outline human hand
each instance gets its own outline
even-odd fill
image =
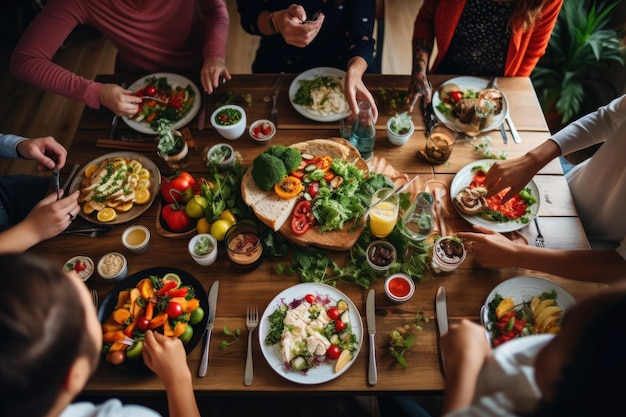
[[[38,237],[37,241],[42,241],[56,236],[67,228],[78,214],[80,210],[78,202],[79,190],[63,198],[63,191],[61,188],[60,192],[62,198],[58,200],[56,193],[50,194],[37,203],[22,222],[22,226]]]
[[[41,171],[48,169],[48,170],[56,168],[62,169],[66,162],[67,153],[66,149],[51,136],[43,137],[24,140],[18,143],[17,148],[18,153],[24,158],[34,160],[38,162],[37,168]]]
[[[212,94],[215,88],[219,87],[220,84],[233,79],[226,66],[225,61],[223,58],[215,56],[207,56],[204,60],[201,72],[201,81],[204,91],[208,94]]]
[[[101,104],[109,109],[118,116],[133,116],[139,111],[139,105],[143,100],[139,97],[134,95],[132,91],[124,88],[116,84],[103,84],[99,92],[99,100]]]
[[[430,103],[432,99],[432,90],[431,85],[425,73],[417,73],[413,72],[411,76],[408,88],[408,93],[405,102],[406,107],[410,114],[413,110],[413,107],[421,96],[422,97],[423,103],[426,104]]]
[[[517,194],[528,184],[539,169],[529,159],[526,155],[514,159],[495,162],[489,169],[486,175],[484,186],[488,189],[487,198],[495,195],[507,187],[511,187],[503,198],[503,202],[505,202]]]
[[[481,267],[492,269],[499,269],[516,265],[516,259],[523,246],[512,241],[499,233],[478,225],[473,225],[474,230],[482,233],[462,232],[457,232],[457,237],[467,240],[472,242],[470,246],[474,259]]]
[[[460,372],[477,376],[486,358],[491,355],[491,348],[488,341],[485,327],[463,318],[459,323],[453,324],[449,327],[449,331],[445,335],[441,336],[440,343],[443,358],[447,376],[452,376]]]
[[[187,365],[186,353],[182,342],[179,338],[170,337],[148,330],[145,335],[142,355],[145,363],[163,382],[167,388],[184,379],[191,379],[191,374]]]
[[[279,32],[287,44],[302,48],[307,46],[313,41],[319,32],[323,24],[325,17],[323,13],[319,13],[316,21],[312,22],[303,23],[307,18],[306,12],[302,6],[295,4],[291,4],[287,9],[280,11],[274,13],[274,21]]]
[[[344,89],[344,93],[352,112],[351,119],[355,117],[358,112],[358,102],[363,101],[369,102],[371,106],[373,119],[376,121],[378,117],[378,111],[374,97],[364,84],[362,77],[363,74],[367,68],[367,63],[362,57],[353,57],[348,64],[348,69],[346,73],[346,77]]]

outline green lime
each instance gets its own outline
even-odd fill
[[[142,340],[138,340],[135,344],[126,349],[126,356],[128,359],[132,359],[132,360],[140,358],[142,356],[143,342]]]
[[[194,310],[191,313],[189,321],[190,324],[195,325],[201,322],[204,317],[205,313],[203,309],[199,307]]]
[[[188,201],[185,207],[185,213],[191,218],[198,219],[205,216],[205,210],[208,206],[208,202],[205,197],[198,195],[194,195],[193,198]]]
[[[177,282],[177,286],[176,288],[180,287],[180,286],[182,282],[180,276],[177,274],[173,273],[169,272],[171,273],[167,273],[163,276],[162,281],[164,283],[168,281],[173,281]]]
[[[191,325],[187,325],[184,332],[179,336],[179,339],[185,344],[187,344],[191,339],[193,335],[193,328]]]

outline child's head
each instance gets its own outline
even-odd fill
[[[626,347],[626,327],[623,323],[626,312],[626,282],[609,287],[581,300],[577,304],[564,314],[559,334],[539,353],[535,363],[535,375],[543,396],[543,402],[540,407],[538,415],[555,416],[570,416],[609,415],[617,410],[623,410],[623,396],[626,391],[626,356],[623,351]]]
[[[44,416],[63,398],[68,402],[81,390],[98,363],[101,340],[101,332],[97,316],[86,286],[76,274],[66,275],[58,266],[29,255],[0,255],[0,389],[2,414],[6,416]]]

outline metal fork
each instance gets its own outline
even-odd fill
[[[248,331],[248,346],[246,363],[244,377],[244,385],[252,385],[253,373],[252,346],[252,336],[253,332],[258,325],[259,319],[258,307],[255,305],[248,305],[247,308],[246,324]]]
[[[546,248],[546,245],[545,240],[542,234],[540,229],[538,220],[538,216],[535,216],[534,220],[537,230],[538,233],[535,240],[535,246],[542,248]]]
[[[100,307],[99,306],[98,292],[94,289],[92,289],[90,290],[93,302],[96,308]]]

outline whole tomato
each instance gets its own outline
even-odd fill
[[[185,212],[184,207],[173,204],[167,204],[169,205],[164,205],[161,211],[161,217],[165,222],[169,230],[173,232],[183,232],[189,229],[191,224],[190,218]]]
[[[171,204],[175,202],[180,203],[184,203],[192,197],[194,193],[194,189],[195,181],[192,175],[184,171],[180,171],[170,177],[162,177],[160,188],[161,195],[167,204]]]

